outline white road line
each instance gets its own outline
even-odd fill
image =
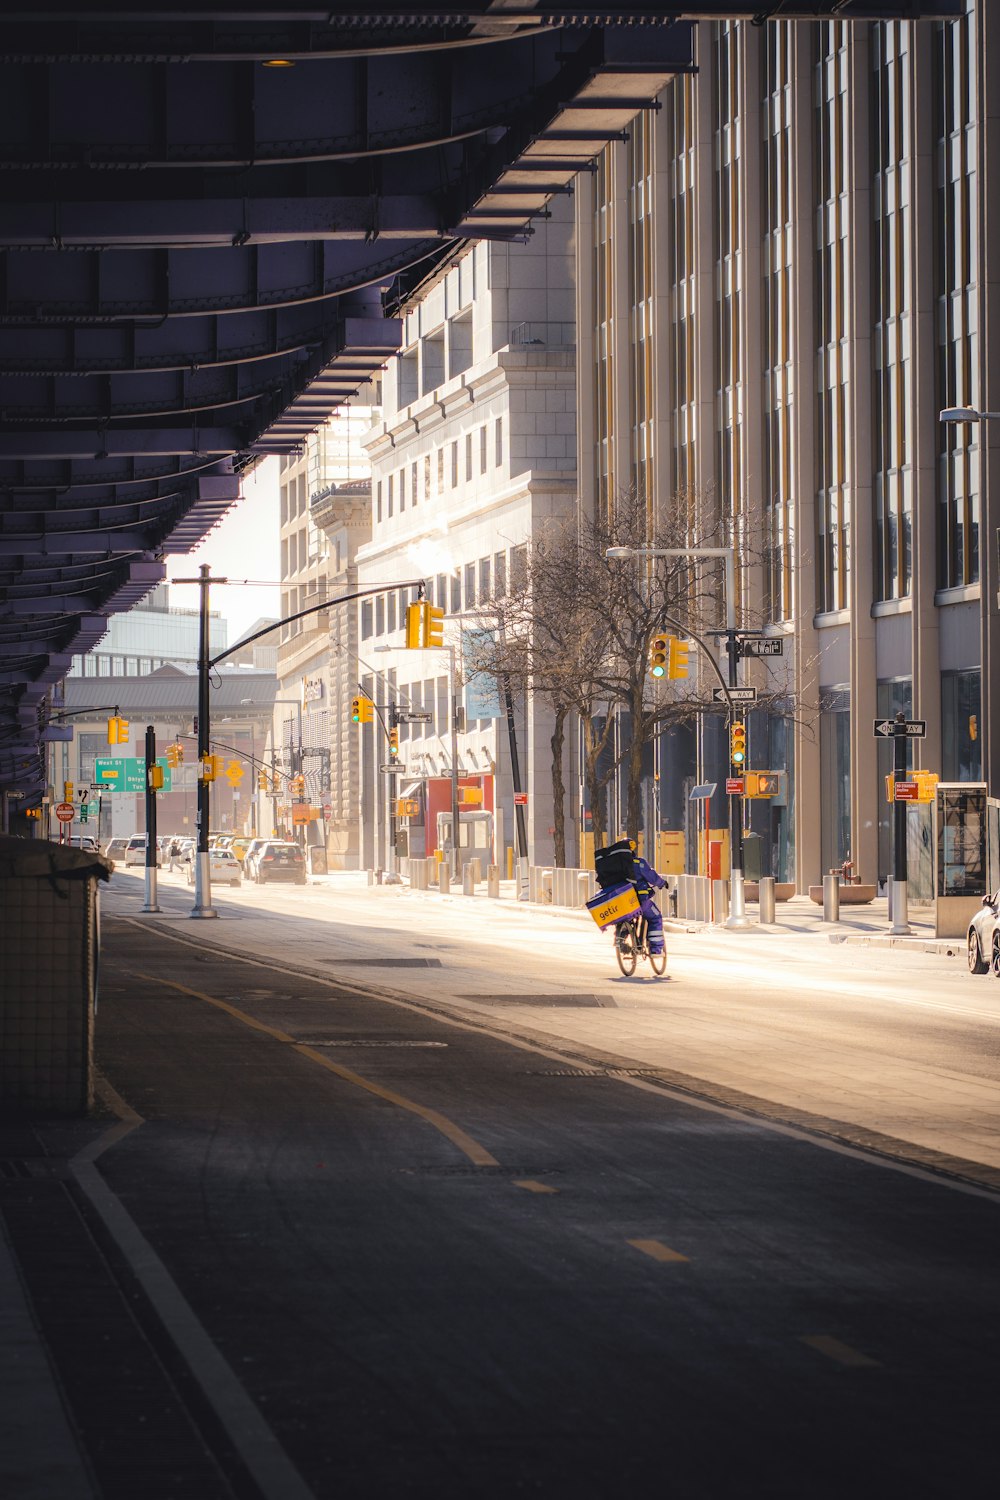
[[[313,1493],[305,1483],[223,1355],[219,1351],[152,1246],[96,1168],[97,1158],[144,1122],[120,1097],[105,1080],[100,1080],[99,1093],[123,1118],[69,1161],[70,1170],[118,1246],[161,1321],[265,1500],[316,1500]]]

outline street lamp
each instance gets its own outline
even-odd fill
[[[971,423],[1000,418],[1000,412],[981,411],[970,407],[951,407],[940,410],[939,420],[944,423],[958,424]]]
[[[727,650],[729,665],[727,686],[712,654],[689,628],[680,624],[705,650],[709,661],[719,676],[729,704],[730,724],[735,720],[735,709],[728,690],[738,686],[738,648],[736,619],[735,564],[732,549],[724,547],[696,547],[680,548],[616,546],[605,549],[605,556],[610,560],[627,560],[632,557],[708,558],[722,560],[725,566],[726,624]],[[741,928],[748,925],[745,906],[742,815],[739,796],[730,794],[730,856],[731,890],[730,915],[725,925],[729,928]]]

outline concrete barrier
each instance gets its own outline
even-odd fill
[[[500,894],[500,867],[497,865],[489,865],[487,868],[487,896],[491,898],[499,898]]]
[[[712,918],[715,924],[722,924],[728,919],[730,907],[729,882],[724,880],[713,880],[711,884],[712,898]]]
[[[475,896],[476,876],[478,865],[475,861],[469,861],[463,866],[462,873],[462,887],[463,895],[468,896]]]
[[[771,877],[762,877],[759,882],[759,920],[761,924],[773,925],[776,919],[775,908],[775,879]]]
[[[448,864],[443,861],[439,864],[438,873],[438,889],[441,894],[447,894],[450,890],[450,872]]]

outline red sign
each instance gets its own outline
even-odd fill
[[[917,801],[919,797],[919,784],[914,781],[897,781],[895,784],[895,801]]]
[[[60,822],[72,822],[75,815],[75,809],[72,803],[64,802],[57,805],[55,810],[57,818]]]
[[[743,778],[735,777],[726,778],[726,795],[743,795],[744,791],[744,782]]]
[[[515,792],[513,799],[515,806],[527,806],[528,802],[528,794],[525,792]]]

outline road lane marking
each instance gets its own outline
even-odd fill
[[[673,1250],[658,1240],[652,1239],[629,1239],[627,1243],[644,1254],[661,1263],[685,1263],[689,1261],[688,1257]]]
[[[826,1335],[801,1336],[800,1341],[841,1365],[854,1368],[871,1367],[879,1367],[879,1362],[834,1337]]]
[[[169,987],[202,1001],[226,1013],[239,1022],[280,1042],[291,1045],[294,1050],[340,1078],[424,1120],[443,1135],[477,1166],[497,1167],[501,1164],[487,1149],[446,1116],[360,1075],[278,1029],[260,1021],[227,1002],[172,980],[135,971],[135,977]]]
[[[537,1194],[556,1194],[560,1191],[556,1188],[533,1179],[524,1179],[522,1180],[515,1180],[513,1185],[529,1192]]]

